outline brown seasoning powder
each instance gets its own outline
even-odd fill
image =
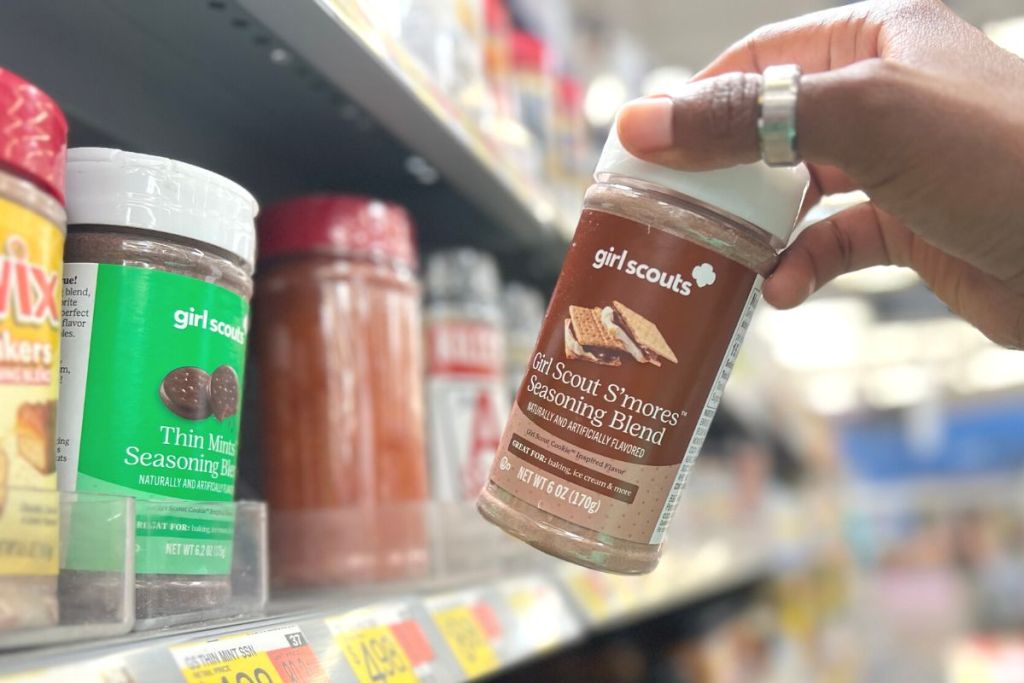
[[[158,270],[197,279],[220,286],[247,299],[251,298],[253,286],[250,272],[238,258],[214,246],[185,238],[147,230],[98,225],[69,225],[65,249],[65,263],[99,263]],[[181,612],[184,605],[190,605],[193,610],[209,609],[224,605],[231,597],[231,577],[161,574],[136,574],[136,614],[141,620],[156,615]],[[66,572],[62,572],[62,583],[80,580],[98,585],[93,572]],[[116,600],[97,600],[95,604],[116,604]],[[108,586],[111,592],[120,591],[120,583]]]
[[[685,197],[662,193],[657,187],[630,179],[620,184],[614,178],[592,185],[586,193],[584,219],[601,223],[600,215],[605,214],[644,226],[667,233],[724,257],[762,276],[767,276],[775,266],[782,245],[756,226]],[[479,501],[480,513],[513,535],[548,553],[597,569],[627,574],[648,572],[657,564],[661,550],[660,545],[632,541],[576,524],[555,512],[561,505],[551,505],[550,511],[542,504],[521,499],[495,484],[493,474]],[[564,285],[574,291],[590,287],[581,283],[597,282],[594,271],[587,272],[563,270]],[[546,320],[545,330],[553,329]],[[671,375],[664,380],[671,383]],[[655,485],[653,478],[647,485]],[[516,424],[514,411],[512,424]]]

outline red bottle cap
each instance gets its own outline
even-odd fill
[[[287,255],[313,253],[332,253],[365,258],[385,260],[415,268],[417,261],[412,222],[406,210],[397,204],[359,195],[319,194],[303,196],[277,203],[265,209],[258,218],[258,249],[261,260]]]
[[[559,92],[561,100],[566,109],[573,111],[581,108],[583,101],[583,89],[579,82],[574,78],[570,76],[562,76],[559,80]]]
[[[37,87],[13,73],[0,67],[0,165],[36,184],[64,204],[65,172],[68,127],[64,115],[53,99]]]
[[[512,33],[512,44],[513,60],[516,66],[523,69],[529,69],[541,72],[549,71],[549,51],[545,42],[539,38],[527,32],[517,30]]]
[[[493,32],[503,32],[507,30],[511,27],[511,19],[507,9],[503,0],[485,0],[484,7],[485,26]]]

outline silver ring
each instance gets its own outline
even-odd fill
[[[763,73],[763,83],[759,101],[758,132],[761,157],[768,166],[791,166],[800,162],[800,156],[797,150],[796,109],[801,71],[800,67],[794,64],[768,66]]]

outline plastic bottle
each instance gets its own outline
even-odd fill
[[[487,519],[545,552],[596,569],[622,573],[646,573],[657,565],[665,535],[692,463],[697,456],[767,276],[792,233],[809,179],[805,168],[771,169],[761,163],[706,173],[685,173],[638,159],[623,149],[613,129],[604,149],[533,354],[478,507]]]

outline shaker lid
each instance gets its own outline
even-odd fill
[[[496,260],[491,254],[468,247],[459,247],[441,250],[430,254],[427,260],[425,279],[427,296],[432,301],[475,303],[485,305],[498,305],[502,289],[500,273]]]
[[[193,165],[161,157],[104,148],[81,147],[69,150],[67,168],[67,205],[69,225],[93,224],[138,228],[196,240],[218,247],[235,255],[252,268],[255,262],[255,233],[254,218],[259,208],[253,196],[238,184],[220,175]]]
[[[740,218],[762,229],[786,243],[795,228],[800,208],[809,184],[809,173],[803,164],[788,168],[772,168],[762,162],[703,172],[685,172],[640,159],[626,150],[618,139],[617,120],[613,124],[595,170],[594,178],[602,182],[610,175],[622,176],[650,183],[687,196]]]
[[[63,203],[65,199],[65,161],[67,150],[67,123],[64,115],[53,99],[37,87],[13,73],[0,67],[0,165],[11,169],[16,173],[24,176]]]
[[[271,258],[283,255],[327,251],[387,260],[415,268],[417,261],[413,224],[408,212],[398,204],[360,195],[330,194],[313,194],[286,200],[270,206],[261,215],[259,221],[260,254],[262,258]]]

